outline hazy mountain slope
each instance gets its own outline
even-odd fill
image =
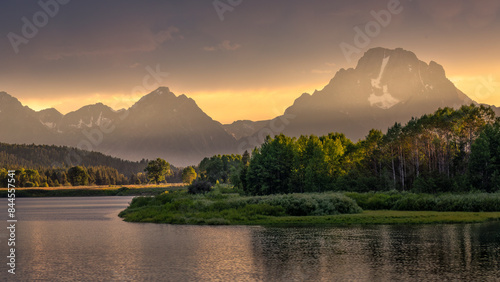
[[[495,112],[498,117],[500,117],[500,107],[492,106],[490,106]],[[485,105],[488,106],[490,105]]]
[[[51,129],[57,129],[58,123],[59,125],[61,121],[64,116],[60,112],[53,108],[48,108],[50,109],[46,109],[36,112],[34,112],[34,116],[44,125],[48,128]]]
[[[0,92],[0,142],[17,143],[28,143],[43,144],[54,140],[55,135],[34,116],[35,112],[29,108],[24,106],[15,98],[4,92]]]
[[[241,139],[241,138],[249,136],[257,132],[261,129],[265,127],[269,124],[270,120],[258,121],[243,120],[239,120],[229,124],[224,124],[223,127],[225,130],[237,140]]]
[[[108,123],[115,122],[117,119],[119,114],[109,107],[100,103],[96,103],[98,104],[84,106],[76,111],[71,112],[63,116],[58,124],[57,129],[64,132],[73,131],[80,131],[85,128],[98,127],[103,124]]]

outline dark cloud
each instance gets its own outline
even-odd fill
[[[171,76],[163,83],[178,92],[202,92],[211,93],[243,90],[247,94],[252,89],[292,89],[294,84],[324,86],[339,68],[354,66],[356,58],[371,47],[401,47],[412,50],[425,60],[434,60],[443,64],[449,73],[480,72],[478,65],[487,70],[494,69],[493,63],[499,61],[500,39],[493,33],[500,28],[500,2],[495,0],[469,1],[465,0],[419,1],[400,0],[403,12],[392,16],[389,26],[385,27],[353,56],[352,63],[347,60],[339,46],[343,42],[353,44],[356,33],[355,27],[363,28],[374,19],[372,13],[386,9],[391,0],[332,1],[316,0],[307,1],[295,0],[243,0],[241,4],[226,12],[222,22],[211,1],[186,0],[180,1],[143,0],[73,1],[59,7],[58,12],[25,44],[20,44],[17,55],[8,37],[9,32],[22,35],[23,17],[31,21],[36,13],[42,10],[37,1],[19,1],[3,1],[0,11],[0,91],[5,90],[20,98],[83,96],[98,93],[102,97],[121,94],[129,95],[131,89],[141,84],[147,67],[158,65]],[[301,93],[289,93],[294,97]]]

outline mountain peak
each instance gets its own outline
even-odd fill
[[[64,116],[59,111],[54,108],[48,108],[36,112],[37,114],[42,115],[50,115],[60,117]]]
[[[1,101],[16,100],[18,101],[17,98],[16,98],[12,96],[6,92],[5,91],[1,91],[0,94],[0,101]]]
[[[417,57],[413,52],[402,49],[403,48],[390,49],[379,47],[375,47],[377,48],[372,48],[365,52],[363,56],[360,58],[356,67],[356,70],[367,71],[374,71],[373,67],[374,68],[378,68],[383,61],[391,57],[391,61],[398,63],[396,64],[416,65],[419,61]]]
[[[177,98],[175,94],[167,87],[160,87],[155,90],[145,95],[130,108],[135,108],[139,105],[148,105],[161,104],[168,100],[175,98]]]
[[[5,92],[0,92],[0,110],[4,109],[7,110],[14,110],[19,108],[23,108],[23,107],[20,101],[16,98]]]
[[[73,112],[72,112],[68,114],[75,113],[84,112],[99,111],[114,112],[114,110],[108,106],[103,104],[102,102],[100,102],[93,104],[84,106],[77,110]]]
[[[175,94],[173,92],[172,93],[168,87],[162,87],[164,86],[160,87],[145,96],[153,95],[160,96],[174,96],[175,98]]]
[[[304,95],[296,99],[293,105],[284,112],[296,116],[286,128],[283,133],[298,137],[302,134],[312,134],[321,135],[333,131],[344,132],[350,138],[355,140],[364,137],[370,129],[375,128],[383,130],[395,122],[404,122],[415,116],[434,112],[437,108],[450,106],[457,107],[472,102],[469,98],[454,86],[446,77],[444,67],[433,61],[427,63],[422,61],[412,52],[401,48],[391,49],[378,47],[367,50],[359,60],[355,68],[343,69],[339,70],[327,85],[321,90],[310,96]]]

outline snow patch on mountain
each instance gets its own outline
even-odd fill
[[[388,57],[383,58],[381,66],[381,71],[380,69],[379,76],[375,79],[371,79],[371,83],[372,87],[379,89],[381,88],[380,86],[380,82],[383,75],[385,69],[389,60],[390,56],[386,56]]]
[[[97,120],[96,123],[97,126],[100,126],[102,121],[102,111],[101,111]]]
[[[383,85],[383,95],[379,96],[378,96],[373,93],[369,96],[368,101],[369,101],[371,106],[376,106],[382,109],[388,109],[399,103],[400,101],[392,96],[388,91],[387,89],[387,85]]]
[[[399,103],[400,101],[392,96],[388,91],[387,85],[383,85],[382,88],[380,84],[384,72],[390,58],[390,56],[382,58],[381,68],[378,77],[374,79],[371,79],[372,92],[369,97],[368,100],[371,106],[376,106],[382,109],[388,109]],[[382,95],[378,96],[374,93],[373,89],[382,89]]]
[[[78,124],[76,125],[72,125],[72,126],[80,129],[81,128],[84,126],[89,128],[92,127],[93,123],[93,115],[92,117],[91,115],[90,120],[88,124],[84,123],[82,119],[80,119]]]
[[[56,126],[56,124],[52,122],[43,122],[40,120],[41,123],[45,126],[50,129],[54,129]]]

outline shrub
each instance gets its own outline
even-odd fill
[[[393,209],[397,210],[434,211],[453,211],[476,212],[487,211],[491,212],[496,211],[500,211],[500,194],[474,193],[469,194],[444,194],[440,195],[418,194],[408,194],[403,197],[394,204]]]
[[[149,205],[150,203],[153,199],[152,197],[137,197],[133,198],[131,203],[130,204],[129,208],[131,209],[135,208],[142,207]]]
[[[126,187],[122,187],[120,188],[116,191],[116,195],[119,196],[126,195],[127,193],[130,189]]]
[[[401,193],[396,191],[391,191],[389,192],[371,192],[365,193],[349,192],[343,193],[348,197],[355,200],[358,205],[363,209],[370,210],[383,210],[388,209],[386,210],[392,209],[395,203],[402,198],[405,193]]]
[[[208,192],[211,190],[211,186],[210,182],[201,180],[197,180],[192,183],[192,184],[188,186],[188,192],[191,194],[199,194]]]
[[[355,201],[343,195],[336,193],[310,193],[305,194],[299,194],[277,195],[258,197],[253,197],[249,199],[249,202],[254,203],[262,202],[274,206],[279,206],[283,207],[287,215],[297,216],[318,215],[332,215],[344,213],[357,213],[362,212],[362,209],[357,205]]]

